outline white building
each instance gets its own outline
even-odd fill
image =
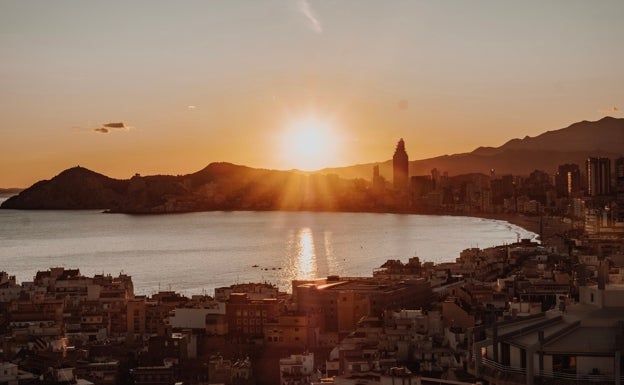
[[[317,374],[314,370],[314,357],[313,353],[303,353],[305,354],[293,355],[289,357],[280,359],[279,363],[280,369],[280,385],[306,385],[311,383],[317,379]]]

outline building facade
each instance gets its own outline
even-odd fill
[[[408,154],[406,153],[404,140],[401,138],[397,144],[393,157],[393,185],[395,190],[402,191],[407,191],[408,187],[409,167],[409,161]]]
[[[611,176],[610,163],[610,158],[601,158],[589,157],[586,162],[587,190],[587,195],[592,196],[608,195],[611,191],[610,174]]]

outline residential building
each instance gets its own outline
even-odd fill
[[[610,158],[599,158],[591,157],[586,160],[587,191],[587,195],[592,196],[599,196],[611,194],[611,181]]]

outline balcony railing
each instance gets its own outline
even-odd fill
[[[613,383],[615,379],[614,374],[586,373],[588,374],[578,373],[570,373],[555,371],[540,370],[536,372],[535,376],[549,379],[566,381],[568,383],[573,383],[578,382],[579,384],[588,382],[595,383]],[[482,358],[481,363],[483,366],[502,373],[526,376],[526,369],[503,365],[495,361],[486,358]],[[624,383],[624,376],[620,376],[620,383]]]

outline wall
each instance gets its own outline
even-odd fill
[[[591,374],[593,369],[597,368],[600,374],[614,374],[614,357],[599,357],[577,356],[577,374]]]
[[[522,349],[518,348],[514,346],[510,346],[510,366],[516,368],[521,368],[521,361]]]

